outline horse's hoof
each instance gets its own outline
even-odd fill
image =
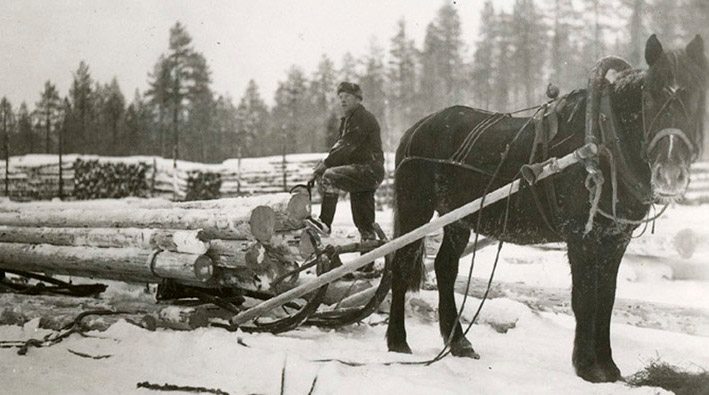
[[[618,368],[614,366],[604,368],[604,367],[598,365],[594,365],[586,369],[575,369],[578,376],[587,381],[594,383],[602,383],[615,382],[623,379]]]
[[[468,342],[464,342],[468,344],[460,344],[451,346],[451,355],[458,357],[462,357],[476,359],[480,359],[480,356],[473,348]]]
[[[624,381],[624,380],[619,369],[612,360],[610,363],[600,366],[600,368],[603,372],[604,376],[604,382],[609,382]]]
[[[394,352],[408,354],[412,354],[412,351],[408,344],[404,343],[403,344],[393,345],[390,344],[388,347],[389,352]]]

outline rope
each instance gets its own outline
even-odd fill
[[[610,214],[606,213],[606,212],[599,208],[598,209],[598,213],[606,218],[611,219],[621,224],[628,225],[637,225],[646,224],[654,221],[661,217],[669,206],[669,202],[660,210],[661,211],[652,217],[640,220],[632,220],[623,218],[619,218]]]
[[[156,258],[159,253],[163,251],[163,250],[159,248],[154,248],[151,252],[147,259],[151,273],[155,276],[159,278],[163,278],[158,274],[157,274],[155,270]]]
[[[604,183],[604,179],[600,173],[590,173],[586,176],[585,185],[586,189],[589,190],[590,194],[589,198],[591,207],[589,212],[589,216],[585,226],[584,235],[587,235],[592,229],[595,215],[598,210],[602,189],[602,184]]]

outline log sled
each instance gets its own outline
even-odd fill
[[[186,329],[203,326],[207,315],[231,329],[236,328],[228,321],[246,308],[245,299],[257,301],[274,297],[340,265],[340,254],[365,253],[386,242],[386,234],[378,227],[378,240],[337,245],[324,245],[318,234],[305,226],[311,210],[310,194],[298,191],[261,196],[187,202],[141,200],[106,202],[6,203],[0,210],[0,279],[0,292],[36,293],[47,292],[75,296],[95,296],[107,288],[101,284],[75,285],[53,278],[58,275],[145,284],[158,284],[157,300],[161,303],[183,303],[187,300],[213,305],[213,309],[187,309],[177,315],[150,314],[135,322],[147,329],[161,328]],[[246,331],[284,332],[306,323],[330,327],[348,324],[364,318],[375,311],[389,290],[389,278],[386,274],[376,287],[374,279],[348,279],[330,287],[326,284],[288,305],[296,312],[274,319],[264,318],[239,327]],[[347,296],[372,286],[380,290],[359,309],[350,308],[343,312],[324,306],[328,313],[324,315],[317,311],[325,303],[336,303]],[[40,281],[39,287],[18,285],[28,279]],[[303,276],[306,269],[314,273]],[[51,287],[42,285],[48,280]]]

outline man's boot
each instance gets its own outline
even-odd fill
[[[322,199],[321,209],[319,218],[308,217],[306,220],[310,226],[324,236],[329,236],[331,232],[331,228],[338,202],[338,194],[328,193],[324,193]]]

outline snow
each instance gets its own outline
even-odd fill
[[[281,375],[285,371],[283,394],[328,394],[656,394],[668,393],[658,388],[631,388],[622,383],[590,384],[576,377],[571,362],[575,321],[570,315],[536,312],[523,304],[504,298],[486,301],[479,320],[467,334],[482,359],[472,360],[449,357],[429,366],[401,364],[396,362],[421,362],[436,357],[442,346],[437,321],[437,294],[432,291],[422,291],[409,298],[407,332],[414,355],[388,354],[385,341],[386,313],[373,314],[363,323],[333,330],[305,327],[279,335],[234,333],[217,328],[205,328],[184,332],[161,329],[151,332],[121,320],[104,332],[90,332],[88,337],[73,335],[59,344],[45,348],[30,348],[26,356],[18,356],[15,349],[0,349],[0,380],[4,394],[40,393],[45,394],[147,394],[151,391],[135,387],[140,382],[214,388],[233,394],[281,394]],[[621,266],[618,284],[618,297],[703,309],[709,313],[709,281],[695,279],[673,280],[673,266],[664,264],[669,259],[685,263],[669,241],[682,229],[704,232],[709,205],[672,207],[657,223],[655,234],[648,233],[631,243],[632,262]],[[612,330],[614,357],[624,375],[630,375],[657,358],[693,371],[709,368],[709,338],[614,323]],[[499,281],[520,282],[531,286],[570,289],[570,274],[564,250],[504,245],[495,279]],[[0,340],[22,340],[41,337],[50,332],[39,328],[36,320],[23,326],[0,326]],[[358,237],[349,213],[349,202],[341,201],[333,227],[337,237]],[[486,280],[491,268],[496,248],[490,247],[477,253],[473,275]],[[709,253],[702,246],[686,262],[709,265]],[[481,300],[468,297],[463,319],[470,320]],[[377,212],[378,222],[386,229],[391,229],[390,210]],[[470,257],[461,260],[460,274],[467,273]],[[84,358],[73,352],[97,356],[111,356],[103,359]]]

